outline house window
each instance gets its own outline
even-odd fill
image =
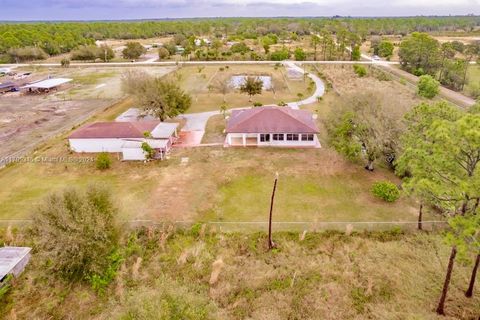
[[[263,142],[269,142],[270,140],[270,134],[260,134],[260,141]]]
[[[287,134],[287,141],[298,141],[299,139],[299,134]]]
[[[272,137],[274,141],[283,141],[284,139],[284,134],[273,134],[273,137]]]
[[[302,141],[313,141],[314,139],[314,135],[312,134],[302,134]]]

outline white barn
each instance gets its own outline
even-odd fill
[[[178,123],[167,123],[156,121],[136,121],[134,122],[98,122],[89,124],[75,131],[68,137],[71,150],[76,152],[93,153],[107,152],[112,153],[121,153],[123,160],[146,160],[146,154],[142,147],[145,142],[155,151],[155,158],[163,159],[170,149],[177,136],[177,131]]]

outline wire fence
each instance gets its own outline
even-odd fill
[[[360,231],[385,231],[397,229],[404,230],[414,230],[418,228],[418,221],[322,221],[277,221],[272,223],[272,227],[274,231],[308,231],[312,232],[329,231],[343,231],[347,232]],[[149,220],[132,220],[127,222],[131,227],[147,226],[164,225],[169,223],[182,228],[189,228],[198,223],[205,224],[214,228],[221,232],[254,232],[267,230],[268,226],[268,221],[210,221],[200,222],[184,221],[164,222]],[[428,221],[422,221],[421,225],[423,230],[433,231],[442,229],[446,227],[447,222],[440,220],[430,220]]]
[[[401,230],[414,230],[418,228],[418,221],[316,221],[273,221],[272,225],[273,231],[308,231],[312,232],[329,231],[354,232],[355,231],[386,231],[398,229]],[[121,222],[130,228],[147,227],[149,226],[158,227],[173,225],[178,228],[188,229],[197,224],[205,224],[215,229],[220,232],[255,232],[268,230],[268,221],[192,221],[132,220],[126,220]],[[447,221],[441,220],[429,220],[420,222],[423,230],[432,231],[441,230],[447,226]],[[27,219],[20,219],[18,220],[0,220],[0,227],[4,228],[10,226],[19,228],[32,226],[33,220]]]

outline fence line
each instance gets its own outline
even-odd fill
[[[302,231],[306,230],[313,231],[326,231],[330,230],[343,231],[386,231],[394,229],[409,230],[417,229],[418,221],[274,221],[272,224],[275,231]],[[268,225],[268,221],[171,221],[167,221],[144,219],[137,219],[135,220],[122,220],[121,222],[131,227],[152,226],[163,226],[174,225],[180,228],[189,228],[196,224],[204,224],[216,228],[220,231],[231,232],[235,231],[239,232],[258,231],[264,230]],[[440,229],[446,227],[447,221],[439,220],[427,220],[421,222],[422,229],[431,231]],[[28,219],[0,220],[0,226],[8,226],[25,227],[31,224],[34,220]]]

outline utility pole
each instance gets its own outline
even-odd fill
[[[271,199],[270,211],[269,216],[269,222],[268,241],[268,249],[270,250],[276,247],[276,246],[272,239],[272,220],[273,208],[274,200],[276,189],[278,179],[279,175],[277,171],[276,173]]]

